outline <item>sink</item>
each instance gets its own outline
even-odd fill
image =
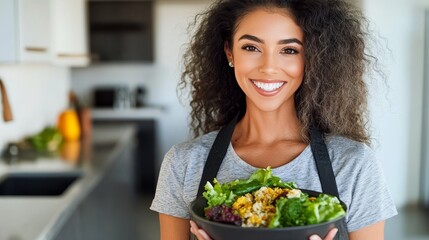
[[[69,186],[83,175],[81,172],[66,172],[64,173],[9,173],[1,180],[0,185],[0,197],[3,196],[57,196],[62,195]]]

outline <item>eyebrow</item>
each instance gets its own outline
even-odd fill
[[[240,40],[246,39],[249,40],[254,41],[260,43],[264,43],[264,40],[261,39],[255,36],[247,34],[245,34],[238,39]],[[291,38],[289,39],[283,39],[278,41],[278,44],[283,44],[296,43],[302,45],[304,44],[299,40],[296,38]]]

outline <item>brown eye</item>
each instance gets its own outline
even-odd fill
[[[255,47],[250,45],[246,45],[242,47],[242,49],[248,51],[253,52],[260,51]]]
[[[282,49],[281,53],[286,54],[296,54],[300,53],[295,49],[291,48],[286,48]]]

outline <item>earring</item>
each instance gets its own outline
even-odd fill
[[[234,67],[232,60],[231,62],[230,60],[229,65],[231,68]]]

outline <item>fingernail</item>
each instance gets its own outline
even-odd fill
[[[321,238],[320,237],[316,235],[311,235],[313,236],[310,236],[309,240],[321,240]]]
[[[337,228],[334,228],[333,233],[334,231],[334,236],[337,234],[338,230]]]

